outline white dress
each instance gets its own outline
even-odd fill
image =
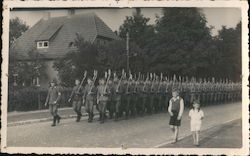
[[[204,113],[200,108],[199,112],[198,110],[191,109],[189,112],[189,117],[191,118],[191,122],[190,127],[191,125],[191,131],[199,131],[201,127],[201,122],[203,116],[204,118]]]

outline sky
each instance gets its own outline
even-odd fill
[[[212,35],[216,35],[223,25],[227,27],[228,28],[235,27],[237,23],[241,20],[241,10],[237,8],[201,8],[206,17],[208,26],[213,26],[214,28],[212,31]],[[135,10],[134,8],[102,8],[104,9],[98,8],[100,9],[76,9],[75,12],[77,14],[91,12],[93,12],[99,16],[113,31],[117,31],[122,24],[126,17],[127,16],[131,16]],[[52,10],[43,10],[39,9],[41,10],[19,10],[11,11],[10,13],[10,17],[11,19],[17,17],[18,17],[24,21],[27,25],[32,26],[47,14],[47,12],[50,12],[51,17],[64,16],[68,15],[67,14],[67,10],[66,9]],[[161,15],[161,8],[142,8],[142,14],[146,17],[150,18],[149,24],[154,24],[156,19],[156,15],[162,16]]]

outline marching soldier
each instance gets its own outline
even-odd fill
[[[126,91],[125,93],[126,97],[125,110],[126,114],[125,115],[125,119],[128,119],[130,113],[130,109],[132,111],[131,109],[133,109],[132,106],[133,106],[132,101],[133,86],[132,81],[132,77],[131,75],[127,82],[126,87]]]
[[[114,96],[113,85],[114,85],[112,80],[111,79],[108,81],[107,92],[108,95],[107,108],[109,112],[109,116],[111,120],[113,118],[113,116],[115,109]]]
[[[71,102],[73,100],[72,104],[74,112],[75,111],[77,115],[76,123],[77,122],[79,122],[81,118],[82,114],[81,111],[82,99],[82,95],[83,89],[81,85],[80,86],[80,81],[81,80],[77,79],[75,81],[75,86],[73,88],[72,92],[68,101],[69,102]]]
[[[94,102],[96,94],[96,88],[94,83],[92,79],[92,78],[89,77],[87,80],[87,83],[84,90],[83,101],[84,104],[85,102],[85,107],[86,111],[88,114],[88,122],[92,122],[93,121],[94,113],[93,115]]]
[[[147,108],[147,114],[148,112],[148,101],[149,95],[148,97],[149,93],[149,84],[150,86],[149,81],[149,77],[148,74],[146,80],[142,83],[141,88],[141,94],[142,104],[141,102],[142,106],[142,108],[141,112],[143,116],[146,111]]]
[[[118,118],[121,111],[121,102],[122,86],[124,84],[120,84],[122,83],[123,75],[122,75],[119,81],[117,77],[114,78],[114,83],[112,91],[113,91],[115,108],[115,120],[116,122]]]
[[[108,77],[105,84],[105,79],[103,78],[101,78],[99,82],[100,82],[97,88],[97,103],[99,108],[100,114],[100,122],[101,124],[104,123],[106,111],[107,104],[108,98],[107,86],[110,79],[111,73],[110,69],[108,73]]]
[[[60,99],[61,95],[61,93],[59,89],[56,85],[56,81],[57,80],[53,79],[50,84],[50,89],[49,87],[48,93],[46,99],[45,105],[46,107],[48,103],[49,104],[49,108],[50,112],[53,117],[53,122],[51,126],[56,126],[56,122],[59,123],[61,118],[58,114],[58,109],[59,103],[58,103]]]

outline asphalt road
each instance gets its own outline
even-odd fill
[[[241,148],[242,146],[242,134],[240,130],[242,129],[242,119],[238,119],[231,122],[229,122],[225,124],[214,127],[212,127],[200,133],[200,144],[198,147],[194,145],[193,144],[193,140],[192,135],[186,137],[178,141],[177,143],[173,144],[170,143],[165,145],[161,146],[161,148],[215,148]]]
[[[43,122],[39,123],[7,127],[7,146],[10,147],[79,147],[120,147],[123,145],[129,148],[139,148],[156,147],[167,142],[172,139],[172,133],[169,128],[168,121],[169,123],[169,115],[166,113],[161,113],[148,116],[140,117],[133,119],[117,121],[109,120],[103,124],[99,124],[96,115],[94,123],[87,123],[86,118],[77,124],[72,118],[62,120],[58,126],[54,127],[50,126],[51,122]],[[202,126],[202,130],[219,125],[228,121],[242,118],[241,117],[241,103],[235,103],[231,104],[227,104],[207,107],[203,108],[205,114],[205,118]],[[180,137],[190,134],[190,122],[188,118],[188,110],[186,109],[183,116],[181,129],[180,130]],[[239,126],[235,130],[241,132],[241,127]],[[216,147],[216,145],[210,144],[210,147]]]

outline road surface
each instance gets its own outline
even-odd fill
[[[88,123],[86,118],[77,123],[71,118],[62,120],[60,124],[55,127],[51,127],[51,122],[42,122],[31,124],[22,125],[7,127],[7,146],[10,147],[88,147],[86,148],[95,147],[121,147],[122,145],[129,148],[138,148],[159,147],[172,139],[172,133],[168,126],[169,116],[167,113],[159,113],[157,114],[149,115],[142,117],[137,117],[133,119],[117,121],[109,120],[104,124],[100,124],[97,120],[97,115],[93,123]],[[202,131],[209,128],[217,126],[229,121],[241,118],[241,103],[230,103],[232,104],[216,105],[205,107],[203,109],[205,116],[202,127]],[[190,122],[188,118],[188,109],[186,109],[183,116],[180,132],[180,137],[186,136],[190,134]],[[241,127],[237,125],[236,131],[241,133]],[[216,145],[210,144],[210,147],[216,147]],[[238,143],[235,147],[239,147]]]

